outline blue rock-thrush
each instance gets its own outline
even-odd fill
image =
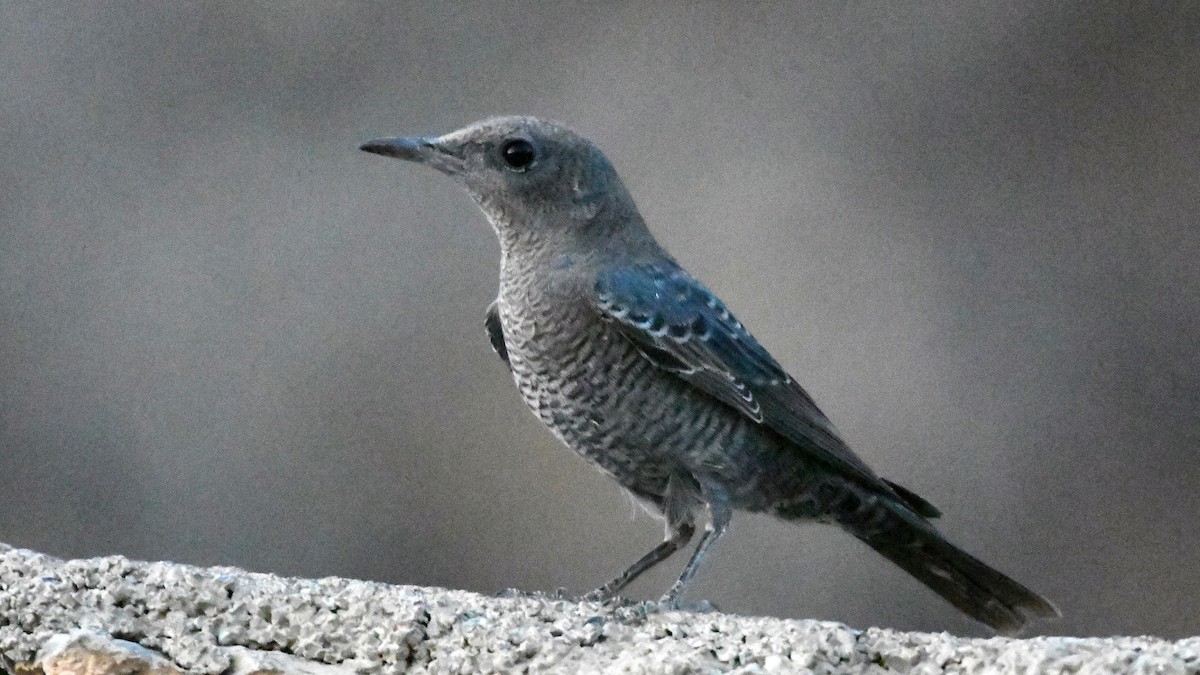
[[[590,141],[557,124],[531,117],[503,117],[486,120],[440,137],[381,138],[360,146],[363,151],[425,164],[449,176],[465,188],[490,221],[500,241],[502,254],[499,295],[487,310],[485,325],[493,348],[507,364],[525,402],[562,442],[600,468],[662,515],[667,527],[664,541],[589,597],[608,598],[690,541],[701,518],[705,531],[680,576],[661,601],[673,608],[711,547],[725,530],[734,509],[773,514],[786,520],[834,523],[891,560],[962,611],[1002,633],[1016,633],[1031,619],[1058,616],[1050,602],[948,542],[929,521],[940,512],[916,493],[880,477],[854,454],[813,400],[712,293],[690,275],[655,241],[610,162]]]

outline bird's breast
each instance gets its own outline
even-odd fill
[[[605,320],[587,300],[558,295],[544,287],[511,287],[501,290],[499,309],[514,379],[529,407],[566,445],[593,462],[634,492],[661,496],[668,476],[675,473],[719,472],[733,484],[747,485],[763,468],[738,462],[737,454],[763,438],[758,426],[697,390],[683,380],[654,366],[620,330],[617,324]]]
[[[499,310],[514,379],[527,405],[564,443],[636,492],[656,494],[665,489],[667,468],[654,451],[652,443],[644,442],[633,392],[646,392],[653,384],[648,370],[652,366],[639,356],[635,348],[581,299],[573,300],[543,289],[517,287],[501,289]]]
[[[507,294],[501,293],[500,315],[514,378],[527,403],[555,431],[568,433],[574,441],[580,440],[588,430],[603,427],[605,418],[614,412],[612,397],[623,385],[635,368],[636,351],[582,302],[575,302],[538,291],[515,290]]]

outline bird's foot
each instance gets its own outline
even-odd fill
[[[560,587],[553,592],[535,591],[526,591],[515,588],[509,588],[496,592],[492,597],[501,598],[524,598],[550,600],[562,600],[569,599],[568,590],[564,587]]]
[[[668,594],[655,603],[647,603],[655,606],[655,611],[661,612],[672,611],[679,611],[695,613],[706,613],[721,612],[720,608],[716,604],[704,599],[693,602],[684,602],[677,596]]]
[[[682,603],[673,600],[647,601],[631,601],[619,598],[613,599],[619,603],[612,607],[611,616],[613,620],[628,624],[638,624],[643,622],[653,615],[667,612],[678,611],[696,613],[705,613],[720,612],[719,608],[711,602],[704,600],[692,603]]]
[[[603,586],[594,590],[584,594],[577,599],[582,602],[608,603],[618,597],[605,586]]]
[[[717,605],[707,600],[702,599],[698,601],[689,603],[677,603],[675,608],[680,611],[703,614],[712,613],[718,613],[722,611]]]
[[[575,599],[580,602],[599,603],[609,607],[626,607],[637,603],[638,601],[627,599],[620,596],[616,593],[625,585],[623,584],[617,585],[616,582],[610,582]]]

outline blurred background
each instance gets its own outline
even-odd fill
[[[506,587],[583,592],[612,577],[660,539],[660,525],[634,508],[615,484],[563,448],[525,408],[481,328],[498,279],[498,244],[469,197],[436,173],[356,151],[360,141],[382,135],[444,132],[490,114],[529,113],[565,121],[608,152],[661,241],[726,301],[813,395],[867,461],[943,508],[942,529],[965,548],[1056,601],[1066,618],[1041,631],[1077,635],[1200,633],[1200,222],[1200,3],[1156,3],[1129,10],[1083,2],[778,3],[205,3],[0,3],[0,540],[62,556],[122,555],[308,576],[333,575],[494,592]],[[740,514],[692,588],[727,611],[985,635],[920,584],[838,530]],[[683,565],[678,556],[630,589],[634,597],[658,597]]]

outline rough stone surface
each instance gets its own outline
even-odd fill
[[[84,630],[78,630],[72,633],[56,635],[43,644],[37,659],[37,666],[48,675],[119,673],[143,675],[176,675],[181,671],[168,659],[135,643],[117,639],[102,633]]]
[[[413,672],[460,673],[490,672],[755,673],[800,672],[829,673],[965,673],[1002,672],[1200,673],[1200,637],[1173,642],[1146,637],[1089,638],[965,639],[943,634],[902,633],[883,629],[855,630],[837,623],[733,616],[717,613],[647,612],[644,605],[610,607],[549,597],[487,597],[462,591],[389,585],[336,578],[290,579],[225,567],[203,568],[160,562],[137,562],[118,557],[68,561],[4,546],[0,550],[0,649],[11,672],[40,668],[45,673],[307,673],[311,674]]]

